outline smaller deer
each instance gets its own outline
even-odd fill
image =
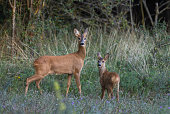
[[[98,59],[98,64],[100,79],[100,83],[102,88],[102,92],[101,99],[103,99],[105,94],[105,88],[107,91],[109,99],[112,98],[113,98],[113,90],[116,85],[117,85],[117,93],[116,97],[118,102],[119,100],[119,87],[120,79],[119,75],[115,72],[108,72],[105,66],[105,63],[109,57],[109,54],[107,53],[104,58],[102,58],[100,52],[97,53]]]

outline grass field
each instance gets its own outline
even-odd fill
[[[57,32],[53,31],[52,27],[45,31],[42,38],[41,33],[37,29],[35,37],[24,36],[26,37],[15,49],[17,53],[12,62],[8,59],[10,54],[6,47],[10,47],[8,43],[4,43],[1,47],[3,47],[0,51],[1,56],[0,67],[0,112],[3,113],[77,113],[127,113],[143,113],[164,114],[168,114],[170,110],[169,73],[170,75],[169,66],[170,45],[166,45],[162,46],[161,43],[166,43],[170,37],[163,29],[156,29],[151,32],[143,31],[139,29],[132,33],[128,31],[121,31],[114,30],[108,33],[100,29],[89,29],[87,41],[85,64],[81,73],[82,97],[79,96],[77,87],[73,76],[68,98],[65,98],[67,78],[67,75],[50,75],[44,78],[40,85],[43,92],[41,96],[34,83],[32,83],[29,87],[28,95],[24,97],[25,83],[26,78],[34,74],[34,70],[32,65],[34,60],[38,57],[44,55],[63,55],[77,51],[77,40],[74,35],[72,30],[61,30]],[[101,52],[103,57],[106,53],[110,53],[110,57],[106,64],[107,70],[117,72],[120,76],[121,81],[120,84],[120,102],[118,103],[115,98],[108,100],[106,93],[104,101],[100,99],[101,91],[101,87],[99,81],[99,75],[97,65],[97,52]],[[3,35],[3,41],[8,40],[7,35]],[[59,87],[59,89],[55,89]]]

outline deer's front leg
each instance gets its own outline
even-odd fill
[[[69,90],[69,88],[71,84],[71,79],[72,75],[70,74],[68,74],[68,78],[67,87],[66,96],[66,98]]]
[[[75,78],[77,86],[77,87],[79,91],[80,97],[81,95],[81,90],[80,77],[80,73],[74,73]]]
[[[102,87],[102,92],[101,99],[103,99],[105,94],[105,87]]]
[[[111,99],[113,99],[113,90],[111,93]]]

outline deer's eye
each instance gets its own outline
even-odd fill
[[[79,38],[78,38],[79,40],[81,39]]]
[[[86,38],[83,39],[86,40]]]
[[[101,62],[104,63],[104,61]]]

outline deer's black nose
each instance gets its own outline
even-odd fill
[[[84,43],[80,43],[80,45],[84,45]]]

